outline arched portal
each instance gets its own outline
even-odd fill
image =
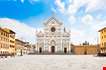
[[[66,55],[67,51],[67,48],[64,48],[64,52]]]
[[[40,46],[39,51],[39,53],[42,53],[42,48]]]
[[[55,40],[51,40],[50,45],[51,43],[51,53],[55,53],[55,48],[56,44]]]
[[[51,46],[51,53],[55,53],[55,46]]]

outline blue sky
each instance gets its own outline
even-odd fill
[[[20,33],[20,29],[23,28],[24,28],[28,31],[25,32],[31,32],[30,30],[39,30],[43,28],[43,22],[45,21],[52,16],[52,13],[55,12],[57,19],[58,17],[60,21],[62,21],[67,29],[67,30],[71,30],[71,39],[72,43],[79,43],[79,44],[85,41],[85,40],[90,42],[91,43],[97,43],[97,39],[99,39],[99,37],[98,30],[106,26],[106,13],[105,15],[106,9],[106,1],[104,0],[0,0],[0,24],[3,24],[3,26],[12,28],[13,29],[17,32],[18,36],[25,39],[27,36],[24,38],[23,34]],[[31,37],[30,38],[29,40],[34,42],[35,41],[32,35],[31,36],[27,33],[25,34],[27,34]],[[14,27],[15,25],[17,28],[16,30]],[[25,31],[24,29],[23,33]],[[15,24],[10,24],[13,23]],[[18,28],[17,26],[18,24]],[[21,27],[22,26],[24,27]]]
[[[24,0],[26,1],[22,0],[1,0],[0,3],[0,9],[1,9],[0,13],[0,17],[6,17],[15,19],[20,20],[24,20],[29,18],[33,16],[38,17],[42,15],[43,17],[44,13],[47,17],[48,16],[50,12],[50,8],[49,8],[48,4],[44,3],[46,2],[35,0]]]

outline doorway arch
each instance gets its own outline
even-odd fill
[[[39,51],[39,53],[42,53],[42,48],[40,46]]]
[[[67,48],[64,48],[64,52],[66,55],[67,51]]]
[[[55,46],[51,46],[51,53],[55,53]]]

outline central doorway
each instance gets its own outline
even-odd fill
[[[40,46],[39,51],[39,53],[42,53],[42,48]]]
[[[64,48],[64,52],[66,55],[67,51],[67,48]]]
[[[51,53],[55,53],[55,46],[51,46]]]

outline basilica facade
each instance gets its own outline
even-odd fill
[[[55,17],[50,17],[44,24],[44,29],[45,30],[36,32],[37,41],[36,46],[36,51],[39,53],[53,53],[51,54],[58,53],[65,53],[66,54],[71,53],[70,38],[70,31],[69,31],[64,27],[62,22],[61,22]]]

